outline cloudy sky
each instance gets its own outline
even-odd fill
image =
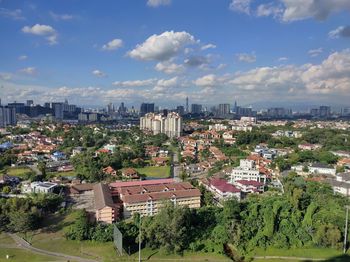
[[[36,103],[67,100],[80,105],[104,105],[110,102],[117,104],[123,101],[128,105],[138,105],[142,101],[153,102],[164,107],[183,104],[188,95],[190,102],[211,105],[221,103],[233,103],[236,99],[240,105],[287,105],[291,107],[308,104],[316,105],[325,104],[337,106],[350,106],[350,0],[125,0],[95,1],[73,0],[28,1],[0,0],[0,98],[5,102],[34,99]]]

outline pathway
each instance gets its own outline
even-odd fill
[[[9,234],[11,233],[7,234],[15,241],[20,248],[29,250],[30,251],[41,254],[49,256],[60,257],[58,258],[63,258],[70,261],[85,262],[98,262],[95,260],[93,260],[75,256],[71,256],[66,254],[54,252],[49,251],[33,247],[26,241],[22,238],[15,234]]]

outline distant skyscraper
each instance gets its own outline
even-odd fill
[[[45,102],[44,105],[45,108],[50,108],[51,107],[49,102]]]
[[[26,106],[32,106],[34,104],[33,100],[27,100],[26,102]]]
[[[202,105],[200,104],[192,104],[191,107],[191,113],[194,114],[200,114],[202,111]]]
[[[140,115],[143,116],[147,113],[151,113],[155,111],[154,104],[155,103],[142,103],[140,109]]]
[[[165,134],[169,137],[171,138],[173,137],[177,137],[181,136],[182,130],[182,119],[179,115],[178,113],[172,112],[167,114],[167,116],[160,114],[149,113],[144,116],[140,118],[140,129],[143,130],[152,132],[155,135],[161,133]]]
[[[230,114],[230,104],[219,104],[219,112],[218,112],[220,116],[228,116],[226,115]]]
[[[322,117],[329,117],[331,114],[331,108],[328,106],[320,106],[319,111],[319,116]]]
[[[51,103],[53,111],[53,113],[56,119],[62,120],[64,116],[63,114],[64,110],[64,106],[65,104],[61,102],[55,102]]]
[[[177,106],[177,111],[176,109],[177,113],[181,116],[184,115],[185,111],[185,110],[183,106]]]
[[[189,99],[190,98],[186,97],[186,113],[189,113]]]
[[[16,109],[13,107],[4,106],[0,106],[0,127],[5,127],[11,125],[16,125]]]

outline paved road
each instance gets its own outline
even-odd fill
[[[81,257],[73,256],[68,255],[60,253],[47,251],[42,249],[36,248],[32,246],[26,241],[22,238],[15,234],[9,234],[11,233],[7,234],[15,241],[20,248],[29,250],[30,251],[41,254],[49,256],[60,257],[58,258],[63,258],[70,261],[85,262],[97,262],[97,260],[86,259]]]
[[[171,175],[174,179],[176,181],[180,181],[181,179],[179,177],[181,170],[181,166],[180,168],[179,161],[178,152],[176,151],[174,152],[173,153],[172,157],[173,159],[171,169]]]
[[[288,260],[292,260],[309,261],[323,261],[326,259],[319,258],[315,258],[299,257],[293,257],[277,256],[255,256],[254,259],[275,259]]]

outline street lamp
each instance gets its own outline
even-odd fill
[[[141,215],[140,213],[139,220],[139,262],[141,262]]]
[[[346,218],[345,225],[344,240],[344,248],[343,250],[344,254],[346,253],[347,245],[347,240],[348,226],[348,222],[349,210],[350,206],[348,204],[346,207]]]

